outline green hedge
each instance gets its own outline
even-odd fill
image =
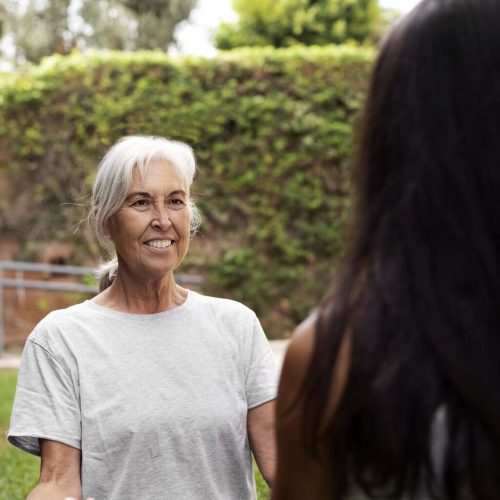
[[[81,214],[97,162],[107,148],[120,136],[134,133],[162,135],[191,143],[198,157],[199,169],[193,192],[205,219],[200,234],[194,241],[183,271],[205,274],[204,292],[234,298],[256,309],[270,338],[287,337],[294,325],[304,317],[325,291],[339,250],[348,206],[349,176],[348,162],[352,147],[353,119],[361,104],[373,55],[372,50],[347,47],[300,47],[288,49],[247,49],[222,54],[213,59],[186,58],[175,60],[159,52],[99,52],[52,57],[22,74],[6,75],[0,80],[0,184],[4,195],[0,203],[0,233],[21,243],[18,258],[36,258],[36,242],[54,240],[75,242],[75,263],[98,259],[99,251],[88,231],[72,231]]]

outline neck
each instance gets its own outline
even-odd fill
[[[171,272],[164,276],[147,278],[135,276],[130,276],[125,272],[119,268],[116,276],[111,286],[93,299],[93,301],[105,307],[124,312],[139,314],[150,314],[164,311],[175,308],[183,303],[187,297],[188,291],[178,285],[175,281]]]

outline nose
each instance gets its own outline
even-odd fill
[[[153,218],[151,222],[152,227],[158,230],[166,230],[171,224],[170,217],[169,219],[168,208],[162,207],[155,210]]]

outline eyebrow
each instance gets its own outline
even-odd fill
[[[143,191],[138,191],[130,193],[126,196],[126,200],[128,200],[132,198],[137,196],[142,197],[150,198],[152,197],[151,193]],[[168,194],[168,197],[179,195],[183,195],[186,196],[186,192],[183,190],[174,190]]]

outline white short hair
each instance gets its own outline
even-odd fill
[[[121,139],[110,148],[100,163],[92,191],[89,218],[93,220],[97,238],[104,247],[111,251],[111,244],[106,235],[109,218],[116,213],[123,203],[132,184],[134,171],[138,170],[142,176],[153,159],[164,159],[173,165],[184,179],[188,193],[196,172],[196,162],[192,148],[187,144],[162,137],[150,136],[126,136]],[[194,233],[199,226],[200,222],[199,212],[193,202],[189,201],[189,206],[191,213],[191,232]]]

